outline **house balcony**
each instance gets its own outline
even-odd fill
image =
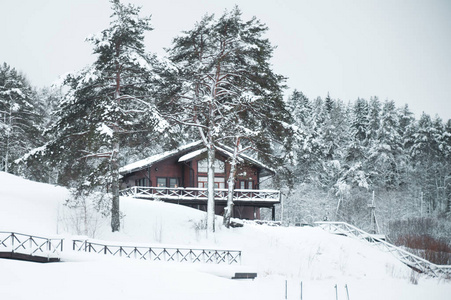
[[[206,188],[183,187],[177,188],[155,187],[134,186],[120,191],[120,196],[131,197],[139,199],[156,200],[180,204],[205,205],[208,197]],[[267,207],[269,208],[281,202],[281,193],[277,190],[265,190],[243,189],[234,189],[233,196],[234,204],[238,206],[248,206]],[[225,205],[227,201],[228,191],[227,189],[215,189],[215,205]]]

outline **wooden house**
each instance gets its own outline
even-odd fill
[[[119,169],[122,176],[121,196],[130,196],[141,199],[157,200],[185,205],[206,211],[207,195],[207,150],[201,140],[130,164]],[[239,162],[234,195],[234,217],[253,220],[260,219],[260,208],[272,208],[272,214],[274,220],[274,205],[280,203],[280,190],[260,190],[260,183],[263,177],[274,176],[274,171],[260,162],[246,155],[239,155]],[[229,160],[231,155],[231,149],[225,146],[217,148],[215,163],[215,214],[223,215],[227,199],[227,181],[230,170]]]

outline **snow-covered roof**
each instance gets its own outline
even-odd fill
[[[269,171],[274,174],[276,173],[275,170],[266,165],[259,161],[245,154],[241,153],[238,156],[243,159],[248,161],[254,165],[260,168],[265,169]],[[217,149],[222,152],[229,156],[233,155],[230,153],[234,151],[230,148],[231,147],[224,145],[220,145],[225,149],[217,148]],[[228,150],[223,150],[226,149]]]
[[[153,164],[172,156],[180,152],[188,150],[191,148],[196,147],[202,144],[202,141],[197,141],[180,147],[173,150],[168,151],[158,154],[149,157],[135,162],[124,166],[119,169],[119,172],[122,174],[130,173],[149,166],[153,165]]]
[[[182,162],[189,161],[194,158],[203,153],[207,151],[207,149],[206,148],[202,148],[184,155],[183,156],[179,158],[178,162]]]
[[[182,162],[189,161],[193,159],[203,153],[207,151],[207,149],[206,148],[202,148],[186,154],[179,158],[178,162]],[[216,150],[222,154],[229,157],[229,158],[233,157],[233,154],[230,152],[222,148],[216,147]],[[242,158],[238,156],[237,159],[240,163],[241,162],[244,160]]]
[[[138,161],[127,165],[120,168],[119,171],[122,175],[136,171],[150,166],[165,159],[178,154],[182,152],[187,151],[194,150],[181,156],[178,160],[178,162],[182,162],[189,161],[193,159],[203,153],[207,150],[203,145],[202,141],[198,141],[182,146],[173,150],[167,151]],[[247,155],[243,154],[238,154],[237,158],[239,162],[247,161],[252,164],[260,168],[270,172],[264,172],[261,176],[266,176],[276,173],[273,169]],[[228,157],[233,157],[233,151],[230,147],[223,145],[220,147],[216,147],[216,150],[222,154]]]

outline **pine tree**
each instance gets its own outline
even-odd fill
[[[176,38],[169,52],[170,58],[178,70],[176,79],[179,84],[178,88],[172,92],[171,100],[168,104],[171,119],[181,124],[196,127],[207,149],[208,157],[208,193],[207,216],[207,232],[214,232],[214,169],[215,149],[229,128],[237,128],[244,115],[267,116],[272,117],[276,112],[271,110],[281,103],[281,85],[282,77],[273,73],[269,63],[273,48],[267,39],[263,38],[263,34],[267,31],[267,27],[255,18],[245,22],[241,18],[241,11],[236,7],[230,12],[226,12],[218,20],[212,15],[206,16],[191,30]],[[235,135],[230,145],[236,145],[240,140],[240,136]]]
[[[296,127],[288,124],[290,117],[289,113],[285,108],[280,92],[275,89],[273,94],[259,98],[255,95],[255,101],[252,101],[252,105],[246,105],[247,101],[241,105],[235,106],[236,111],[229,111],[227,121],[230,124],[234,124],[234,126],[223,126],[222,138],[217,140],[224,142],[232,148],[232,155],[230,161],[231,168],[228,180],[228,194],[227,205],[224,215],[224,226],[229,227],[233,209],[233,198],[237,168],[240,159],[238,155],[243,154],[247,151],[251,150],[258,153],[258,159],[271,167],[280,171],[287,171],[281,169],[284,160],[289,159],[294,140],[299,140],[304,136],[303,132]],[[286,180],[285,176],[279,176],[277,180]]]
[[[57,121],[50,130],[55,139],[46,146],[44,151],[65,168],[69,177],[59,179],[68,183],[77,178],[77,186],[82,193],[88,193],[93,189],[100,187],[107,187],[107,191],[111,193],[111,223],[112,231],[118,231],[120,227],[119,196],[119,169],[121,146],[137,136],[133,133],[138,131],[150,137],[164,129],[165,122],[161,120],[153,102],[149,97],[155,82],[152,65],[154,58],[145,52],[143,40],[145,32],[152,30],[149,17],[143,18],[139,17],[140,8],[130,5],[121,4],[119,0],[111,0],[113,13],[109,27],[96,36],[86,39],[93,44],[93,52],[97,57],[94,63],[81,71],[68,75],[65,79],[65,84],[69,89],[56,113]]]

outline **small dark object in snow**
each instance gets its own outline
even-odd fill
[[[236,221],[231,221],[230,223],[230,227],[234,228],[243,227],[244,225],[243,223],[235,222]]]
[[[235,276],[231,278],[234,279],[250,279],[254,280],[257,276],[257,273],[235,273]]]

